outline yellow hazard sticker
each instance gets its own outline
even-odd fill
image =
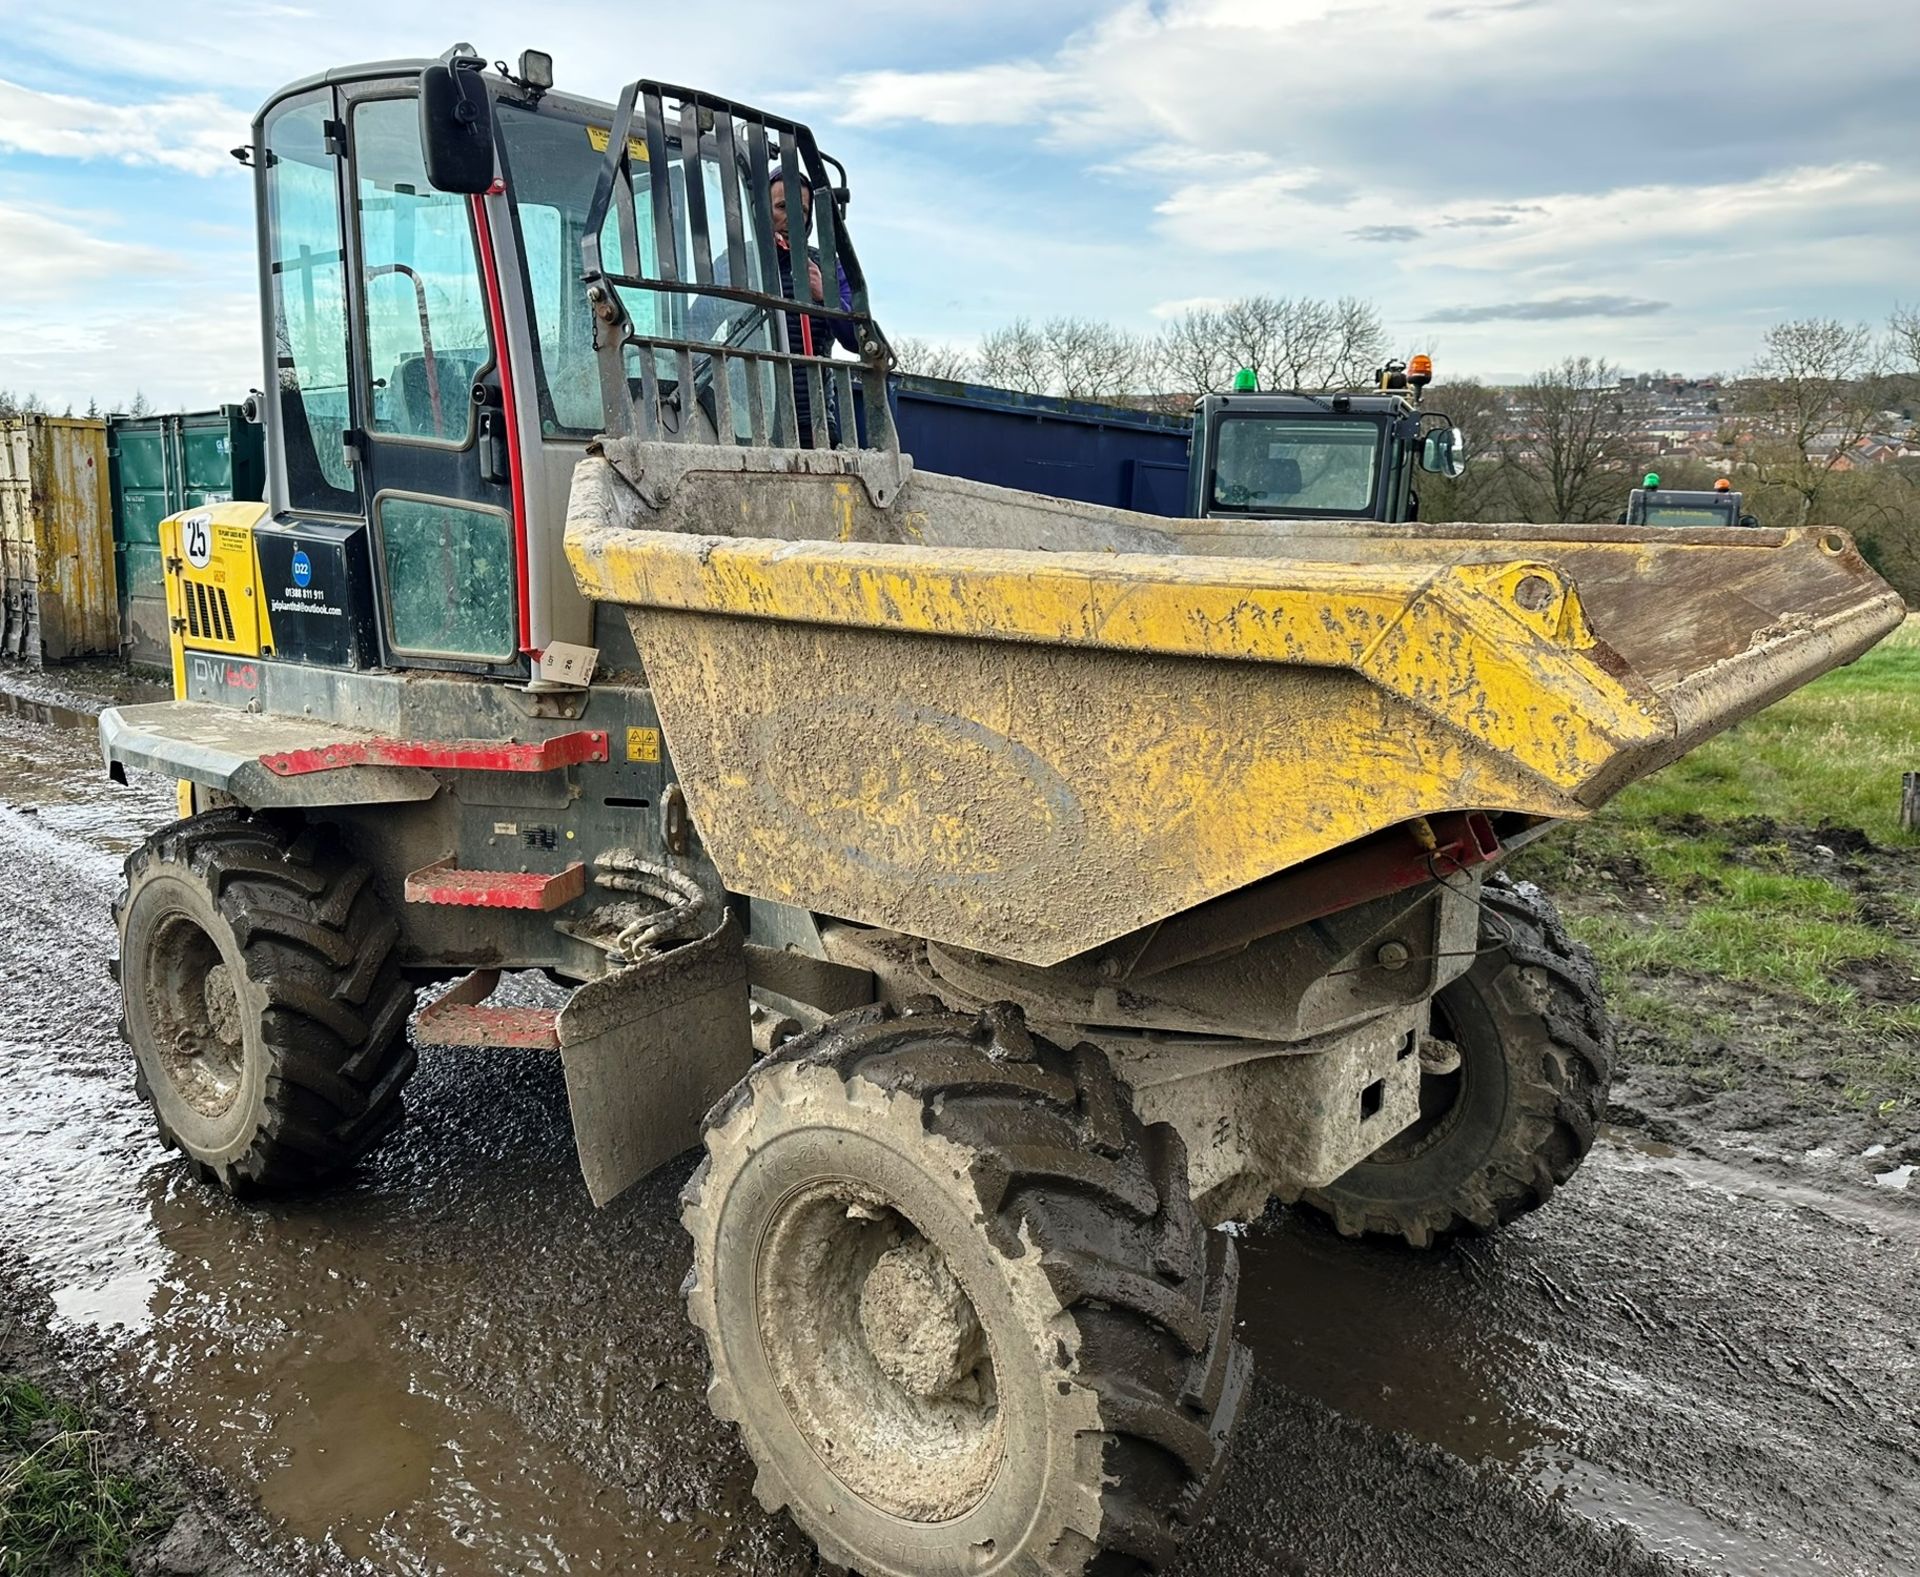
[[[609,148],[611,137],[611,128],[606,127],[588,126],[586,130],[589,143],[596,152],[605,153]],[[650,162],[646,145],[642,139],[630,136],[628,140],[629,157],[644,162]]]
[[[660,759],[660,733],[657,728],[645,727],[629,727],[626,732],[627,744],[626,758],[630,762],[658,763]]]

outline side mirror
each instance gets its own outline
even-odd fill
[[[1737,524],[1742,527],[1748,527],[1757,528],[1760,523],[1755,515],[1751,513],[1742,513],[1738,518]]]
[[[1451,478],[1458,478],[1466,469],[1467,457],[1464,433],[1457,427],[1437,428],[1425,435],[1422,441],[1419,465],[1425,471]]]
[[[479,60],[468,61],[440,62],[423,69],[420,79],[420,132],[428,181],[438,191],[457,194],[485,194],[495,180],[495,157],[490,96],[478,76]]]

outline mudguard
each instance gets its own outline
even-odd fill
[[[558,1031],[580,1166],[595,1205],[606,1205],[658,1167],[698,1142],[704,1116],[748,1070],[753,1060],[746,962],[740,931],[730,915],[701,939],[614,971],[577,989],[559,1016]]]

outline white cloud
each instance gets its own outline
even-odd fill
[[[1157,320],[1171,320],[1192,312],[1217,309],[1225,305],[1230,298],[1221,296],[1208,296],[1202,295],[1159,301],[1149,308],[1149,315]]]
[[[854,125],[881,125],[913,120],[941,126],[1020,124],[1031,120],[1061,95],[1067,79],[1028,61],[965,70],[916,72],[878,71],[861,75],[850,96],[810,94],[813,103],[839,107],[838,119]]]
[[[1284,245],[1345,251],[1354,229],[1405,226],[1422,234],[1401,256],[1407,268],[1422,269],[1442,264],[1466,269],[1535,270],[1581,261],[1606,274],[1637,257],[1718,238],[1748,239],[1781,226],[1805,236],[1822,232],[1844,213],[1897,215],[1910,211],[1920,189],[1914,178],[1868,162],[1820,168],[1792,169],[1746,181],[1687,186],[1662,183],[1589,192],[1537,192],[1490,215],[1473,202],[1445,203],[1430,209],[1400,193],[1376,193],[1346,201],[1327,202],[1316,193],[1316,172],[1272,170],[1240,181],[1192,183],[1171,193],[1156,208],[1170,236],[1199,250],[1251,253]]]
[[[1669,344],[1731,365],[1752,350],[1754,313],[1879,315],[1904,292],[1920,230],[1920,181],[1898,154],[1920,131],[1905,64],[1920,54],[1920,14],[1859,0],[1827,0],[1816,16],[1796,0],[1695,0],[1687,6],[1636,7],[1634,24],[1563,0],[1444,0],[1416,9],[1369,0],[1130,0],[1046,50],[921,73],[850,72],[822,97],[845,123],[1022,126],[1062,175],[1115,180],[1116,231],[1145,236],[1130,271],[1135,315],[1151,322],[1187,300],[1259,291],[1371,294],[1396,324],[1444,311],[1461,320],[1448,333],[1478,365],[1517,366],[1571,336],[1565,322],[1475,316],[1502,303],[1549,314],[1570,301],[1672,302],[1672,311],[1576,319],[1582,349],[1628,356]]]
[[[6,238],[0,249],[0,301],[12,306],[70,298],[78,286],[105,278],[163,275],[177,270],[177,259],[160,249],[112,240],[101,233],[110,223],[105,216],[51,210],[0,202],[0,235]],[[10,337],[5,343],[10,360],[18,350]]]
[[[0,341],[6,345],[7,385],[39,394],[56,410],[70,404],[83,409],[90,398],[106,406],[125,401],[137,390],[148,395],[157,408],[199,409],[238,399],[261,380],[258,313],[250,295],[204,286],[167,292],[161,298],[130,303],[115,299],[104,314],[88,316],[0,312]]]
[[[601,9],[557,0],[533,13],[508,0],[392,6],[389,0],[341,0],[326,8],[277,0],[90,0],[84,7],[15,7],[0,103],[0,149],[70,158],[57,199],[77,208],[108,160],[146,166],[143,189],[186,224],[237,210],[202,180],[245,135],[246,107],[283,82],[349,59],[432,56],[463,36],[493,56],[550,46],[564,87],[603,98],[642,71],[809,115],[854,176],[857,231],[889,329],[941,338],[969,337],[1019,314],[1092,313],[1146,328],[1166,309],[1253,292],[1371,295],[1402,329],[1437,311],[1604,296],[1674,303],[1640,319],[1449,324],[1449,359],[1484,369],[1519,369],[1573,347],[1626,359],[1734,364],[1752,352],[1756,323],[1808,311],[1872,317],[1906,294],[1920,237],[1920,195],[1902,152],[1920,133],[1909,63],[1920,56],[1920,13],[1867,0],[1698,0],[1616,13],[1567,0],[1119,0],[843,0],[839,19],[860,49],[820,57],[872,66],[803,92],[780,0],[735,0],[723,45],[693,12],[654,18],[642,49],[608,45]],[[54,303],[46,265],[9,259],[0,280],[30,279],[46,317],[65,314],[81,347],[99,309],[83,290]],[[250,247],[238,233],[206,236],[194,269],[224,266],[251,313]],[[101,267],[103,228],[69,218],[80,271]],[[130,255],[107,271],[128,280],[152,277],[151,259]],[[251,347],[220,376],[256,380]],[[41,232],[38,245],[56,259],[68,240]],[[0,231],[0,253],[25,249],[13,231]],[[194,311],[166,319],[189,334]]]
[[[45,92],[0,78],[0,149],[49,157],[86,160],[105,159],[133,165],[160,165],[199,175],[215,174],[231,163],[229,149],[247,140],[248,117],[213,94],[174,95],[143,103],[109,104],[71,95]]]

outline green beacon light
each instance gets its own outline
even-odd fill
[[[1256,371],[1249,367],[1243,367],[1236,372],[1233,384],[1233,393],[1250,393],[1258,391],[1258,380]]]
[[[1642,485],[1647,489],[1658,489],[1661,484],[1660,476],[1654,472],[1647,472]]]

